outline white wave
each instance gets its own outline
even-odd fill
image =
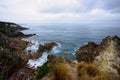
[[[55,54],[56,54],[60,52],[60,46],[56,46],[49,52]]]
[[[42,66],[46,61],[47,63],[47,59],[48,53],[46,52],[44,52],[42,56],[40,58],[36,59],[30,59],[27,64],[30,66],[28,67],[35,68]]]
[[[27,53],[30,49],[31,53],[36,53],[39,47],[39,42],[37,41],[31,41],[31,44],[30,42],[26,49]]]
[[[29,42],[28,46],[26,47],[25,52],[29,53],[30,50],[30,53],[36,53],[39,47],[39,41],[29,40],[25,40]]]
[[[86,42],[82,45],[87,45],[89,43],[87,42]]]
[[[27,64],[30,66],[28,67],[35,68],[42,66],[46,61],[47,63],[47,58],[48,54],[55,54],[61,51],[59,50],[60,46],[59,43],[57,47],[56,45],[50,52],[44,52],[42,56],[40,58],[36,59],[30,59]]]

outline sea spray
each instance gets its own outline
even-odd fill
[[[59,45],[54,47],[53,48],[50,52],[51,53],[56,54],[61,52],[60,48],[61,50],[61,44],[60,43],[56,43]]]
[[[47,63],[47,59],[48,53],[46,52],[44,52],[42,56],[40,58],[36,59],[30,59],[27,64],[30,66],[28,67],[35,68],[42,66],[46,61]]]
[[[25,52],[30,53],[36,53],[39,47],[39,41],[29,40],[27,40],[29,43],[26,49],[25,48]]]
[[[47,63],[47,58],[48,54],[56,54],[60,52],[60,47],[62,46],[58,43],[57,42],[58,46],[53,47],[53,49],[52,50],[48,52],[44,52],[41,57],[40,57],[37,59],[30,59],[27,64],[30,66],[28,67],[35,68],[42,66],[46,61]],[[31,48],[30,48],[31,50],[33,49]],[[26,50],[28,50],[27,48]],[[34,47],[33,46],[33,48],[34,48]]]

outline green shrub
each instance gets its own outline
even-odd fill
[[[7,33],[6,30],[2,29],[0,29],[0,32],[6,34]]]
[[[117,36],[113,36],[112,39],[113,41],[117,42],[117,46],[120,46],[120,37],[119,37],[116,35]]]
[[[120,40],[120,38],[116,35],[112,37],[113,40],[117,40],[115,39]]]
[[[46,74],[50,71],[50,69],[47,65],[47,63],[43,64],[43,66],[41,66],[36,74],[35,79],[36,80],[40,80],[41,77]]]

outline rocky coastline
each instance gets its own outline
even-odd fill
[[[120,38],[117,36],[109,36],[105,38],[104,38],[100,44],[97,44],[93,42],[87,42],[89,43],[85,45],[80,47],[76,52],[75,54],[77,58],[77,60],[73,61],[74,60],[70,60],[63,56],[56,56],[52,54],[49,54],[47,58],[48,58],[48,61],[40,67],[36,68],[37,69],[30,68],[27,64],[28,60],[31,59],[36,59],[42,56],[43,53],[48,51],[52,50],[53,47],[58,46],[58,44],[54,42],[48,43],[46,43],[43,45],[40,44],[37,52],[33,54],[27,54],[24,50],[27,46],[29,43],[30,42],[20,40],[23,38],[28,37],[35,35],[36,34],[29,34],[27,35],[21,32],[21,30],[26,30],[27,28],[22,27],[19,25],[14,23],[6,22],[0,22],[0,72],[0,80],[120,80]]]
[[[24,80],[29,79],[29,80],[34,78],[34,74],[35,74],[36,70],[29,68],[29,65],[28,67],[27,63],[29,59],[34,59],[32,58],[36,59],[40,57],[43,53],[43,52],[48,51],[49,51],[55,46],[57,46],[57,44],[53,42],[49,43],[45,43],[45,45],[39,45],[39,49],[38,49],[37,53],[33,54],[35,55],[28,54],[24,51],[28,44],[30,44],[30,42],[24,41],[20,39],[28,37],[33,36],[36,34],[27,34],[27,35],[21,32],[21,30],[25,30],[29,28],[25,28],[17,24],[8,22],[0,22],[0,72],[1,70],[0,76],[0,80]],[[20,75],[22,76],[21,72],[26,73],[23,75],[27,75],[21,79]],[[32,77],[29,76],[33,75]],[[26,74],[27,73],[29,74]]]

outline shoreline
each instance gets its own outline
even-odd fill
[[[56,56],[49,51],[56,49],[55,48],[61,46],[55,42],[50,42],[42,44],[39,44],[39,42],[35,43],[34,43],[27,41],[23,41],[22,37],[23,38],[27,37],[31,37],[21,32],[19,31],[22,31],[18,29],[24,29],[22,27],[18,25],[13,23],[2,22],[2,24],[0,21],[0,60],[1,58],[0,65],[0,69],[2,74],[0,75],[0,79],[2,80],[6,79],[11,80],[31,80],[36,79],[36,80],[40,79],[41,80],[51,79],[54,77],[56,77],[56,79],[64,77],[65,80],[68,80],[69,78],[73,80],[81,79],[85,76],[87,75],[88,79],[91,78],[96,78],[101,79],[100,75],[101,76],[103,76],[102,79],[105,80],[119,80],[120,78],[120,72],[119,74],[120,66],[120,55],[119,57],[120,49],[120,38],[117,36],[109,36],[103,39],[101,43],[99,44],[97,44],[93,42],[88,42],[88,44],[86,44],[80,47],[75,53],[77,59],[76,61],[72,60],[69,60],[67,57],[63,56]],[[29,45],[35,47],[36,45],[34,44],[37,44],[38,49],[33,53],[30,50],[29,53],[31,54],[27,54],[27,53],[23,51]],[[61,73],[62,77],[54,75],[53,73],[58,74],[60,74],[55,72],[58,72],[63,73],[64,70],[67,70],[66,71],[63,76]],[[38,63],[34,61],[39,61],[40,59],[41,63]],[[50,69],[52,70],[49,71],[49,68]],[[33,50],[32,47],[31,50]],[[45,58],[45,59],[43,58],[44,56]],[[29,64],[30,62],[31,64],[31,65]],[[46,72],[47,69],[48,71]],[[44,62],[45,60],[45,64]]]
[[[35,34],[27,34],[27,35],[21,32],[22,30],[26,30],[27,29],[28,31],[28,28],[24,28],[24,27],[18,25],[18,24],[7,22],[0,22],[0,38],[1,36],[0,41],[1,39],[0,45],[1,43],[0,48],[1,46],[0,51],[1,52],[3,52],[0,55],[0,59],[1,59],[4,52],[5,50],[6,54],[10,53],[9,54],[11,55],[11,59],[13,59],[13,63],[15,63],[13,66],[12,64],[7,66],[8,69],[9,70],[4,73],[4,69],[1,70],[3,71],[1,72],[5,75],[0,76],[0,79],[10,78],[14,76],[17,73],[15,72],[21,70],[26,71],[27,68],[28,70],[28,68],[34,72],[36,72],[36,70],[32,69],[30,69],[28,64],[27,64],[29,60],[36,56],[37,57],[32,59],[36,59],[41,57],[44,52],[52,50],[53,47],[56,46],[57,46],[57,44],[53,42],[49,43],[44,43],[44,45],[40,45],[37,43],[36,43],[38,46],[38,50],[35,50],[37,51],[33,54],[27,54],[26,51],[24,51],[30,43],[31,44],[35,44],[28,41],[23,40],[23,38],[26,38],[37,35]],[[16,64],[17,59],[18,61],[20,57],[20,62],[18,66],[18,64],[17,62]],[[6,63],[3,61],[5,61],[7,60],[3,58],[2,64],[3,63]],[[6,75],[6,72],[8,75],[8,71],[9,73],[10,71],[9,75],[10,76]],[[3,69],[4,67],[6,65],[3,64],[3,65]],[[9,69],[9,67],[12,67],[12,69]],[[14,67],[16,67],[15,71],[14,69],[13,71]],[[9,55],[6,55],[8,57],[9,59]],[[34,73],[29,74],[31,75]],[[15,58],[16,60],[14,60]],[[0,62],[1,65],[2,66],[2,65]],[[4,45],[6,46],[3,46]],[[1,67],[0,68],[2,68],[2,67]],[[37,67],[36,68],[37,70]]]

